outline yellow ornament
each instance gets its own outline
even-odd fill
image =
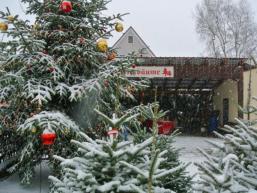
[[[37,131],[37,129],[36,128],[32,128],[31,132],[34,133],[38,132]]]
[[[5,22],[0,22],[0,29],[2,32],[6,32],[8,29],[8,24],[4,23]]]
[[[108,48],[108,45],[107,40],[103,39],[99,39],[101,40],[98,40],[97,45],[97,49],[101,52],[107,52]]]
[[[8,16],[7,17],[7,18],[9,22],[12,22],[16,19],[12,16],[10,15]]]
[[[117,22],[115,26],[115,30],[118,32],[122,32],[124,28],[122,23],[118,22]]]

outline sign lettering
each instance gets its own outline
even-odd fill
[[[133,68],[133,71],[126,72],[126,76],[129,77],[138,77],[155,78],[174,78],[174,67],[172,66],[137,66]]]

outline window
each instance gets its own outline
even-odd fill
[[[133,43],[133,36],[128,36],[128,43]]]

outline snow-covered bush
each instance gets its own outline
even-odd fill
[[[221,142],[210,142],[214,148],[211,154],[201,151],[207,160],[203,163],[197,164],[199,168],[200,174],[200,179],[198,183],[195,187],[196,190],[201,193],[245,193],[257,191],[257,129],[255,126],[251,126],[248,121],[244,122],[237,119],[238,124],[234,127],[226,126],[226,128],[232,133],[224,135],[216,134],[224,140]]]

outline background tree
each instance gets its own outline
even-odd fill
[[[254,16],[250,7],[247,0],[234,1],[230,0],[203,0],[196,8],[196,30],[200,37],[204,41],[207,50],[210,55],[216,57],[248,57],[251,55],[256,54],[257,42],[257,25],[254,20]]]

